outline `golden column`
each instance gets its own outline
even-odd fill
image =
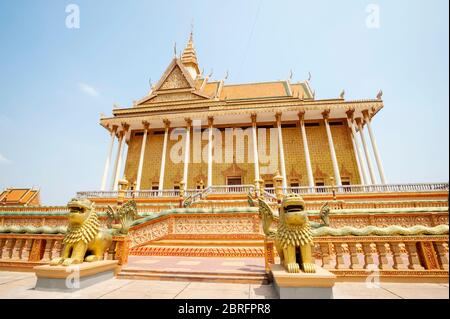
[[[212,142],[213,134],[213,125],[214,119],[211,115],[209,118],[208,116],[208,172],[207,183],[207,187],[211,187],[212,185],[212,169],[213,161],[212,154],[213,146]]]
[[[310,156],[308,143],[304,121],[305,111],[303,110],[298,113],[300,123],[301,133],[303,141],[304,150],[306,165],[307,171],[308,183],[309,187],[313,187],[315,186]]]
[[[281,172],[283,179],[282,183],[283,191],[287,191],[287,181],[286,174],[285,161],[284,150],[282,133],[281,120],[282,113],[281,112],[277,112],[275,116],[276,118],[277,127],[278,135],[278,139],[280,158],[280,164]]]
[[[170,121],[164,118],[163,123],[164,121],[165,131],[163,145],[161,160],[160,175],[158,189],[160,191],[164,189],[165,166],[166,160],[167,146],[168,142],[168,138],[170,126]]]
[[[259,170],[259,157],[258,153],[257,136],[257,122],[256,124],[257,117],[256,113],[252,113],[251,115],[252,129],[253,153],[254,161],[255,181],[256,192],[258,196],[259,194],[260,173]]]
[[[184,167],[183,178],[185,190],[189,189],[188,188],[188,166],[190,158],[190,133],[192,125],[192,121],[189,117],[185,119],[186,123],[186,133],[185,138],[186,138],[185,142],[184,161]]]

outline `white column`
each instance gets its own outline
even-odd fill
[[[149,126],[149,122],[143,121],[144,129],[144,133],[141,146],[140,158],[139,159],[138,169],[136,181],[136,190],[139,191],[140,189],[142,176],[142,172],[144,160],[145,151]]]
[[[379,155],[378,148],[375,139],[374,134],[371,127],[371,121],[367,110],[365,110],[364,112],[363,110],[363,115],[368,128],[370,138],[373,150],[377,165],[381,181],[382,184],[386,184],[386,180],[380,156]]]
[[[158,188],[160,191],[164,189],[165,166],[167,149],[168,137],[170,125],[170,122],[167,120],[164,121],[165,126],[165,130],[163,146],[161,162],[160,175]]]
[[[114,173],[114,178],[112,188],[112,190],[117,191],[118,189],[118,181],[120,177],[121,163],[121,159],[123,150],[123,146],[125,137],[125,133],[126,132],[122,131],[119,134],[119,142],[116,159]]]
[[[212,166],[213,162],[212,155],[213,146],[212,142],[213,134],[213,117],[208,117],[208,174],[207,187],[211,187],[212,185]]]
[[[363,147],[366,159],[366,161],[369,172],[371,183],[371,185],[376,184],[376,180],[375,175],[373,170],[373,166],[371,161],[370,156],[367,145],[365,139],[363,131],[362,121],[361,118],[357,118],[356,120],[358,127],[359,131],[361,140]]]
[[[299,112],[299,116],[301,133],[303,142],[306,165],[307,174],[308,182],[309,187],[313,187],[315,186],[312,168],[310,156],[308,143],[307,139],[306,130],[304,123],[304,119],[305,111]]]
[[[322,113],[324,120],[330,151],[332,162],[335,178],[336,186],[342,186],[341,178],[335,150],[331,130],[329,126],[328,120],[329,114],[329,110],[327,110]]]
[[[251,117],[252,123],[252,134],[254,162],[255,181],[259,181],[260,179],[259,166],[258,144],[257,146],[257,125],[256,121],[257,115],[252,113]]]
[[[286,174],[285,161],[284,150],[282,133],[281,120],[281,112],[277,112],[276,114],[276,118],[278,134],[278,140],[280,156],[280,164],[281,174],[283,178],[282,186],[284,191],[286,192],[287,190],[287,178]]]
[[[184,160],[184,167],[183,180],[185,184],[185,190],[189,189],[188,188],[188,165],[190,157],[190,132],[192,123],[191,119],[186,119],[186,125],[187,123],[186,130],[186,134]]]
[[[110,164],[112,159],[112,154],[115,138],[115,134],[117,127],[118,126],[113,126],[112,130],[111,131],[111,140],[104,168],[103,176],[102,178],[101,191],[105,191],[106,189],[107,180],[109,169]]]
[[[354,110],[351,110],[347,112],[347,123],[349,127],[352,143],[353,148],[356,161],[358,170],[362,185],[366,185],[367,183],[367,176],[365,170],[363,166],[362,156],[358,142],[356,138],[356,132],[353,121],[353,116]]]

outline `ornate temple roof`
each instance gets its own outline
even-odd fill
[[[39,190],[34,189],[30,188],[8,188],[0,193],[0,206],[24,206],[31,205],[36,206],[40,205],[40,201]]]

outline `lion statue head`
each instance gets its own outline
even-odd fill
[[[82,199],[74,198],[66,205],[69,209],[69,213],[68,217],[70,226],[82,225],[84,223],[90,218],[92,213],[94,210],[94,203],[87,199]]]
[[[292,225],[292,226],[296,225],[300,227],[308,223],[308,216],[305,210],[305,203],[302,197],[298,195],[294,194],[287,194],[283,199],[281,203],[280,210],[280,219],[281,223],[284,223],[288,225]]]

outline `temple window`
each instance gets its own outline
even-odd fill
[[[242,185],[242,177],[227,177],[227,185],[232,185],[230,186],[237,185]]]

